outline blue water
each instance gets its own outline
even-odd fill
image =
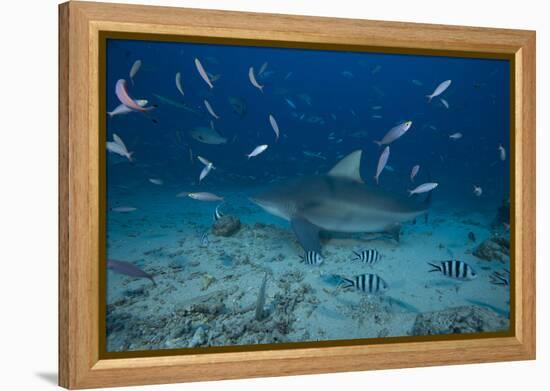
[[[136,99],[145,99],[156,108],[144,114],[137,112],[106,118],[107,140],[118,134],[133,153],[133,162],[114,153],[107,153],[107,257],[132,263],[156,278],[156,287],[148,280],[108,271],[107,302],[107,350],[121,351],[383,337],[410,335],[417,314],[475,305],[499,316],[509,313],[509,288],[490,284],[490,273],[509,267],[509,259],[485,261],[471,254],[480,243],[496,235],[510,239],[504,225],[493,222],[499,206],[509,197],[510,179],[510,63],[506,60],[444,57],[124,40],[107,40],[106,99],[108,112],[120,104],[115,93],[116,80],[127,79],[129,94]],[[368,186],[375,186],[373,178],[382,148],[375,144],[395,125],[410,120],[413,124],[406,134],[391,144],[390,167],[381,173],[379,187],[390,194],[406,197],[408,189],[424,182],[436,182],[429,221],[405,222],[400,243],[380,235],[342,234],[323,240],[324,264],[317,268],[299,263],[300,248],[287,222],[250,203],[248,197],[285,179],[324,174],[349,152],[362,149],[361,174]],[[243,227],[232,237],[209,235],[209,245],[201,246],[201,235],[212,227],[215,204],[176,196],[179,192],[210,192],[225,198],[224,213],[239,217]],[[340,290],[334,276],[375,272],[383,276],[391,288],[386,294],[373,296]],[[429,273],[425,262],[452,259],[463,260],[480,273],[475,281],[456,281]],[[387,256],[379,265],[359,267],[348,262],[352,250],[376,248]],[[229,142],[217,145],[204,144],[192,138],[188,132],[199,126],[211,126]],[[265,272],[268,278],[265,319],[257,320],[244,307],[254,305]],[[221,75],[211,90],[194,67],[197,57],[210,75]],[[247,78],[250,65],[257,71],[267,61],[267,69],[257,79],[264,87],[261,93]],[[203,156],[217,167],[199,184],[199,175],[203,167],[196,156]],[[427,97],[444,79],[453,83],[442,95],[428,103]],[[238,97],[247,106],[244,115],[237,115],[227,98]],[[278,312],[291,296],[302,300],[285,310],[289,318],[283,321]],[[263,143],[269,146],[265,152],[249,160],[244,156]],[[203,301],[216,310],[194,314],[192,306]],[[272,113],[281,131],[278,142],[267,117]],[[136,59],[143,62],[132,83],[128,74]],[[422,167],[413,185],[408,177],[415,163]],[[214,120],[202,102],[206,98],[220,118]],[[175,74],[181,72],[184,96],[176,89]],[[163,97],[196,110],[193,114],[156,96]],[[137,208],[130,213],[116,213],[117,206]],[[473,184],[484,189],[480,198],[473,193]],[[504,162],[500,160],[499,145],[508,153]],[[459,132],[464,137],[453,141],[449,135]],[[475,244],[467,239],[469,231],[476,235]],[[162,185],[151,184],[150,178],[162,180]],[[447,109],[439,98],[448,101]],[[376,321],[368,316],[377,313]]]

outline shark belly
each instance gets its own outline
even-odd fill
[[[361,205],[327,201],[323,206],[309,211],[305,211],[302,215],[313,224],[326,231],[354,233],[361,232],[379,232],[384,231],[399,223],[411,220],[422,213],[417,211],[405,212],[397,212],[380,209],[370,208],[366,208]]]

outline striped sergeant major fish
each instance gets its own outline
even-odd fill
[[[369,250],[364,250],[359,253],[354,251],[353,252],[356,256],[355,260],[358,260],[364,263],[366,263],[372,265],[376,263],[382,259],[382,255],[375,249],[367,249]]]
[[[470,280],[475,279],[477,275],[471,266],[466,263],[462,261],[456,260],[447,260],[439,263],[439,265],[427,263],[434,268],[428,272],[440,272],[447,277],[460,280]]]
[[[510,274],[509,270],[505,269],[504,268],[503,272],[497,272],[499,271],[492,272],[494,273],[490,275],[490,282],[495,285],[509,286],[510,284]]]
[[[202,247],[208,247],[209,245],[208,231],[205,231],[202,235],[200,241],[201,244],[199,245]]]
[[[220,204],[216,206],[213,216],[214,223],[220,219],[225,215],[219,210],[223,203],[220,203]]]
[[[320,265],[323,263],[323,259],[321,255],[318,252],[314,251],[308,251],[303,255],[305,256],[300,256],[302,262],[308,265]]]
[[[364,274],[358,275],[352,278],[354,279],[342,278],[341,288],[348,288],[353,287],[357,290],[361,291],[368,294],[375,294],[382,293],[388,290],[388,285],[382,278],[375,274],[366,273]]]

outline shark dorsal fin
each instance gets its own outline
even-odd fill
[[[353,180],[362,183],[363,181],[360,175],[360,164],[362,152],[361,150],[356,150],[345,157],[336,164],[328,173],[328,176],[341,177]]]

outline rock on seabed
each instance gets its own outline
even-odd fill
[[[240,228],[241,224],[240,220],[236,217],[229,215],[225,215],[215,222],[212,227],[212,233],[217,236],[222,236],[227,237],[231,236],[237,232]]]
[[[417,316],[410,334],[416,336],[446,334],[460,334],[485,332],[504,331],[509,328],[509,319],[502,317],[490,310],[475,306],[462,306],[444,310],[424,313]]]

